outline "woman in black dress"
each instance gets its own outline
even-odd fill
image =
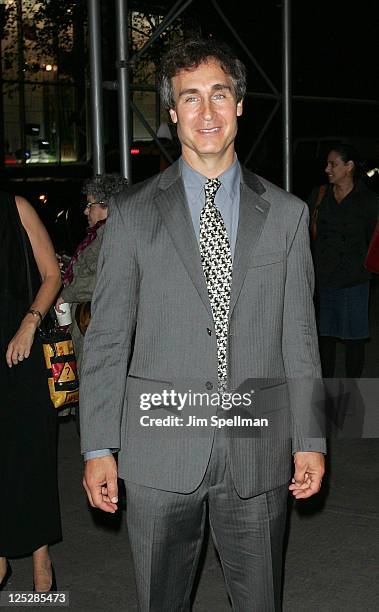
[[[55,585],[54,574],[48,550],[48,544],[61,540],[61,533],[56,469],[56,414],[49,397],[45,365],[40,341],[36,329],[52,304],[61,285],[60,272],[52,244],[45,229],[33,207],[23,198],[2,193],[0,197],[0,386],[1,390],[0,413],[0,477],[1,481],[0,526],[0,589],[4,587],[11,572],[8,558],[32,553],[34,586],[36,591],[50,591]],[[27,277],[27,270],[23,245],[22,232],[26,241],[34,299],[30,304]],[[29,590],[32,582],[24,587]]]
[[[333,378],[336,359],[336,343],[342,341],[345,346],[345,372],[347,378],[361,378],[364,365],[365,343],[369,336],[368,306],[369,300],[369,282],[372,275],[364,268],[364,259],[378,218],[379,200],[377,194],[369,190],[362,178],[361,164],[356,150],[348,144],[340,143],[335,145],[328,155],[325,171],[329,181],[329,185],[321,187],[319,193],[315,189],[310,198],[312,247],[316,279],[316,305],[321,363],[324,377]]]

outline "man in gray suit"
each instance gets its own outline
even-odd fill
[[[177,612],[190,609],[190,598],[203,538],[207,508],[212,536],[219,553],[233,610],[241,612],[280,610],[281,562],[288,487],[296,499],[307,498],[319,491],[324,470],[324,441],[308,435],[314,389],[320,370],[313,306],[313,271],[308,241],[308,214],[306,204],[240,166],[233,146],[246,87],[244,66],[227,47],[212,40],[186,42],[169,51],[162,64],[161,97],[176,125],[183,156],[161,174],[131,188],[115,198],[104,234],[90,324],[85,341],[81,388],[82,451],[86,456],[84,483],[91,505],[110,513],[117,511],[117,476],[126,479],[127,520],[135,568],[140,611]],[[294,473],[291,481],[291,452],[294,459]]]

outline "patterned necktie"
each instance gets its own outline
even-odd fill
[[[231,284],[232,278],[232,262],[230,244],[226,228],[221,214],[215,205],[215,198],[217,191],[221,185],[220,179],[207,179],[205,186],[205,204],[200,215],[200,238],[199,242],[201,259],[213,316],[217,342],[218,364],[218,385],[221,392],[226,390],[228,369],[227,359],[228,343],[228,322]]]

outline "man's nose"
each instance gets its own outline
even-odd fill
[[[204,119],[208,121],[212,119],[214,111],[213,109],[211,100],[203,100],[202,109],[202,114]]]

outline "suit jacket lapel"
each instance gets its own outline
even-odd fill
[[[260,196],[265,190],[262,184],[254,174],[244,172],[241,168],[242,174],[240,201],[239,220],[236,245],[233,266],[233,274],[230,305],[229,316],[231,316],[240,292],[248,269],[250,264],[253,251],[256,247],[267,217],[270,207],[269,203]]]
[[[155,201],[175,247],[185,267],[203,302],[210,314],[212,314],[206,283],[204,277],[198,244],[194,230],[190,213],[186,201],[184,186],[181,178],[179,165],[176,161],[160,177],[158,194]]]
[[[158,191],[155,201],[175,247],[200,297],[211,316],[212,314],[207,288],[202,268],[198,244],[194,230],[190,213],[187,206],[183,183],[181,178],[179,162],[175,162],[165,171],[160,176]],[[265,192],[265,188],[255,175],[241,168],[241,185],[239,221],[233,267],[233,275],[230,306],[229,312],[231,316],[243,284],[250,262],[263,228],[271,205],[261,195]]]

